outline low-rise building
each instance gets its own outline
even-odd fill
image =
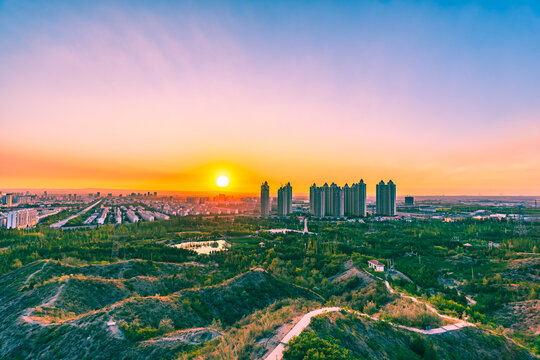
[[[148,221],[154,221],[154,217],[153,214],[147,211],[140,209],[137,211],[139,215],[143,220]]]
[[[109,211],[108,208],[103,208],[103,209],[100,215],[97,219],[96,223],[102,225],[104,224]]]
[[[384,272],[385,265],[377,260],[369,260],[368,262],[368,266],[376,271],[380,272]]]
[[[137,215],[136,215],[131,209],[126,211],[126,216],[131,223],[134,223],[139,221],[139,219]]]

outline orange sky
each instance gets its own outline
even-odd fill
[[[156,154],[156,161],[151,158],[108,157],[103,154],[74,154],[49,151],[45,145],[24,147],[25,151],[17,151],[12,148],[0,146],[0,160],[2,164],[1,182],[4,188],[89,188],[107,188],[151,190],[182,190],[201,191],[216,190],[215,177],[226,174],[231,180],[231,185],[226,191],[243,192],[257,192],[261,181],[268,180],[274,191],[281,184],[291,180],[296,192],[305,193],[312,182],[335,182],[339,184],[351,183],[362,178],[368,183],[368,193],[374,193],[376,181],[392,179],[398,184],[398,194],[433,195],[439,194],[504,195],[538,194],[535,179],[539,180],[539,170],[536,157],[537,143],[534,134],[521,140],[503,143],[492,147],[473,147],[459,151],[434,148],[430,153],[416,154],[400,152],[385,154],[374,151],[366,154],[366,158],[354,158],[323,152],[315,156],[303,153],[301,145],[287,147],[281,152],[270,150],[268,156],[261,156],[261,151],[254,148],[252,152],[246,146],[244,154],[232,152],[228,149],[211,149],[206,153],[183,156],[165,156],[169,153]],[[409,161],[407,157],[422,158],[421,165]]]

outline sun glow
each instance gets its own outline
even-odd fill
[[[229,184],[229,178],[227,176],[221,175],[216,179],[216,183],[218,187],[227,187]]]

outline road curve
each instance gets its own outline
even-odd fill
[[[321,308],[312,311],[304,315],[301,319],[285,336],[271,353],[264,358],[266,360],[278,360],[282,359],[285,346],[292,338],[299,335],[310,323],[313,317],[326,313],[340,311],[344,311],[375,320],[380,320],[369,316],[369,315],[352,310],[349,310],[338,307],[328,307],[326,308]],[[459,322],[454,324],[445,326],[438,328],[427,330],[418,329],[401,325],[389,323],[391,325],[395,327],[423,334],[428,335],[439,334],[460,329],[460,328],[468,326],[474,326],[473,324],[458,320]],[[448,318],[455,320],[457,320],[443,315],[440,315],[441,317]]]
[[[278,345],[265,359],[270,360],[280,359],[282,358],[285,345],[294,337],[299,335],[310,323],[312,317],[317,316],[324,313],[333,312],[341,310],[341,308],[337,307],[330,307],[326,308],[321,308],[310,312],[304,315],[301,319],[285,336]]]
[[[344,311],[375,320],[380,320],[378,319],[357,311],[345,309],[338,307],[326,307],[311,311],[303,316],[300,320],[285,336],[274,350],[263,359],[268,360],[278,360],[282,359],[285,346],[292,338],[299,335],[310,323],[313,317],[326,313],[340,311]],[[420,301],[416,298],[399,293],[398,294],[402,297],[410,299],[415,302],[424,304],[428,309],[438,315],[439,317],[454,321],[456,321],[456,323],[438,328],[427,330],[418,329],[388,322],[391,326],[427,335],[439,334],[460,329],[460,328],[475,325],[465,321],[440,314],[430,305]],[[385,281],[385,285],[390,293],[395,293],[395,292],[387,281]]]

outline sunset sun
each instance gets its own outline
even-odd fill
[[[221,175],[216,179],[216,183],[218,187],[227,187],[229,184],[229,178],[227,176]]]

